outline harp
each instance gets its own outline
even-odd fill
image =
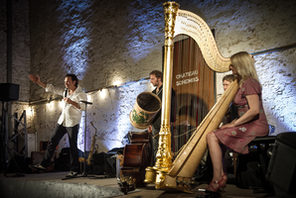
[[[217,72],[225,72],[229,70],[230,58],[223,57],[220,53],[210,29],[204,20],[193,13],[179,9],[179,4],[172,2],[167,2],[163,4],[165,16],[165,34],[164,57],[163,95],[162,100],[161,128],[159,134],[159,144],[158,151],[156,155],[156,162],[154,166],[146,168],[145,183],[154,183],[156,189],[165,188],[177,188],[181,190],[186,191],[190,185],[191,179],[203,156],[207,146],[206,139],[206,134],[211,131],[215,130],[219,125],[237,91],[238,87],[237,82],[233,82],[217,103],[212,108],[203,120],[172,162],[171,145],[170,118],[170,109],[171,103],[170,99],[172,84],[173,44],[173,38],[178,35],[182,34],[187,35],[193,38],[200,48],[203,56],[208,66],[213,70]]]

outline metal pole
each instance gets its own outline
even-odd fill
[[[85,176],[87,176],[86,167],[86,137],[87,121],[87,103],[85,103],[85,110],[84,125],[84,157],[83,155],[84,159],[84,168],[83,172],[84,171],[82,175]]]
[[[28,142],[27,127],[26,112],[26,110],[23,111],[24,121],[24,125],[23,123],[24,127],[25,140],[24,142],[25,146],[24,144],[25,150],[25,157],[29,157],[28,154]]]

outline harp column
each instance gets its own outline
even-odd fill
[[[165,174],[170,170],[172,164],[171,141],[170,119],[171,105],[172,80],[173,53],[173,49],[174,41],[173,43],[175,21],[177,12],[179,8],[179,4],[172,2],[167,2],[163,4],[165,16],[165,37],[164,62],[163,85],[162,105],[161,124],[161,128],[159,134],[159,145],[158,150],[156,156],[156,162],[153,168],[156,172],[156,181],[155,179],[156,188],[161,188],[165,178]]]

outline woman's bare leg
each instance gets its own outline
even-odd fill
[[[220,146],[219,141],[215,134],[212,132],[211,132],[207,134],[207,141],[211,159],[212,160],[213,172],[213,181],[219,181],[224,174],[223,170],[222,157],[222,151]]]

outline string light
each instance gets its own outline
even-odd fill
[[[53,111],[54,109],[54,103],[55,102],[51,101],[47,103],[46,106],[48,110]]]
[[[115,76],[112,81],[112,85],[114,86],[118,86],[117,87],[121,85],[123,83],[121,77],[119,76]]]
[[[107,95],[107,89],[103,89],[98,92],[101,99],[105,99]]]
[[[122,84],[123,83],[119,80],[115,80],[112,84],[115,86],[118,86]]]
[[[92,96],[89,94],[87,94],[87,101],[92,102]]]
[[[28,108],[26,108],[26,114],[28,117],[29,118],[33,117],[34,115],[34,110],[32,106],[28,106]]]

